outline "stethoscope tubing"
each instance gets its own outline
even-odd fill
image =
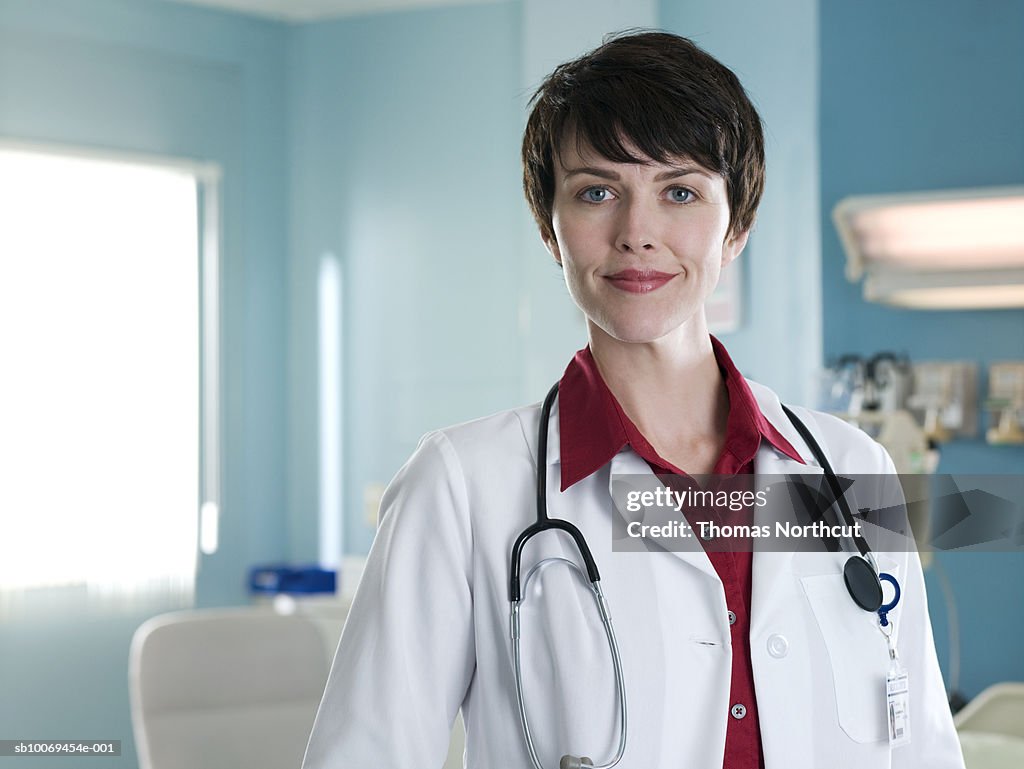
[[[620,653],[609,610],[599,580],[588,582],[602,620],[612,659],[618,694],[620,735],[617,750],[612,759],[606,763],[595,765],[592,769],[611,769],[619,763],[624,753],[628,730],[627,702],[625,684]],[[522,600],[512,601],[512,608],[510,618],[510,630],[513,648],[513,658],[518,706],[525,739],[530,756],[535,769],[544,769],[537,754],[527,715],[523,682],[520,638],[521,632],[519,612]],[[548,558],[537,563],[528,573],[523,582],[523,590],[527,588],[532,577],[539,569],[553,562],[562,562],[569,566],[584,580],[583,573],[575,563],[566,558]]]
[[[519,534],[512,548],[510,568],[509,596],[511,604],[510,623],[518,707],[528,749],[535,769],[544,769],[537,754],[528,719],[522,676],[520,610],[523,589],[540,566],[549,560],[564,560],[582,576],[578,566],[567,559],[546,559],[532,568],[521,585],[520,580],[522,553],[527,542],[536,535],[549,530],[565,531],[573,540],[585,564],[590,588],[602,620],[612,659],[617,688],[619,694],[620,730],[619,742],[616,753],[609,762],[597,765],[594,769],[610,769],[618,764],[624,754],[628,723],[624,676],[619,649],[606,599],[601,588],[598,568],[584,536],[575,525],[562,519],[550,519],[547,513],[546,472],[547,436],[550,414],[559,386],[556,382],[548,392],[542,405],[538,434],[536,502],[537,521]]]

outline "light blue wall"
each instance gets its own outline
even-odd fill
[[[744,254],[729,269],[740,268],[744,287],[742,328],[734,333],[720,335],[743,374],[774,388],[785,401],[807,403],[811,400],[813,376],[821,363],[821,311],[817,80],[818,30],[818,0],[784,0],[768,3],[733,0],[700,3],[660,0],[660,23],[665,29],[690,38],[730,67],[738,75],[765,123],[767,181],[757,221]]]
[[[517,2],[496,4],[383,15],[307,25],[294,30],[289,62],[291,189],[289,476],[292,555],[299,559],[315,558],[317,509],[316,270],[321,253],[339,256],[344,276],[345,550],[356,554],[367,551],[374,530],[363,514],[366,484],[387,484],[426,431],[519,404],[520,356],[516,289],[524,266],[519,227],[523,208],[518,157],[520,106]]]
[[[824,350],[829,360],[845,352],[870,353],[885,349],[909,353],[912,359],[967,359],[982,365],[1005,359],[1024,360],[1024,310],[953,312],[897,310],[863,302],[860,286],[846,282],[842,274],[844,256],[830,219],[831,209],[845,195],[1024,183],[1024,5],[1014,0],[973,2],[918,0],[897,3],[870,0],[858,3],[821,3],[821,133],[823,262]],[[1024,559],[1019,555],[959,555],[940,557],[951,578],[959,609],[963,649],[961,689],[971,695],[998,679],[1024,679],[1024,658],[1019,653],[1024,624],[1020,585],[1024,582]],[[944,446],[941,473],[1024,473],[1024,447],[991,447],[977,439]],[[937,647],[945,670],[948,651],[945,610],[934,573],[928,575]]]
[[[545,382],[559,374],[569,355],[556,354],[558,369],[534,370],[557,350],[581,348],[586,341],[584,324],[549,305],[558,299],[545,293],[542,307],[532,307],[535,281],[563,284],[529,228],[520,189],[519,141],[528,91],[521,83],[531,13],[520,2],[357,18],[296,29],[290,58],[291,241],[289,312],[289,530],[292,556],[300,560],[317,556],[316,266],[323,252],[339,256],[345,273],[345,551],[366,552],[374,530],[364,517],[364,487],[388,482],[424,431],[539,398]],[[680,4],[661,3],[662,26],[693,36],[738,69],[768,122],[771,185],[748,256],[748,322],[726,341],[753,375],[779,388],[788,398],[805,401],[806,383],[820,362],[817,152],[816,7],[811,0],[792,0],[782,12],[747,9],[759,18],[739,37],[732,21],[742,3],[684,8]],[[767,56],[763,29],[773,30],[772,56]],[[552,318],[560,320],[548,334],[539,330]]]
[[[287,161],[285,107],[287,28],[238,16],[148,0],[0,0],[0,137],[218,162],[224,170],[223,341],[224,466],[221,550],[202,560],[198,576],[197,605],[219,605],[245,602],[245,569],[251,563],[282,558],[286,555],[285,486],[285,325]],[[119,767],[134,766],[127,697],[127,649],[132,632],[143,618],[171,606],[165,602],[121,610],[102,610],[76,591],[52,591],[34,595],[30,604],[6,611],[0,619],[0,723],[5,736],[51,738],[93,737],[125,740]],[[39,769],[68,764],[43,758],[32,762]]]

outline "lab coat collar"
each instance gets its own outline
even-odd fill
[[[807,466],[787,456],[762,439],[762,445],[755,458],[755,471],[766,474],[800,472],[799,468],[804,467],[803,471],[820,472],[813,454],[782,409],[781,401],[772,390],[752,380],[746,379],[747,384],[753,394],[764,417],[797,451]],[[559,400],[556,398],[551,410],[549,419],[546,464],[550,467],[560,465]],[[773,466],[770,471],[762,469],[757,465],[776,457],[781,464]],[[626,446],[615,457],[619,457],[626,453],[632,454],[645,468],[647,464]]]
[[[557,483],[560,473],[560,441],[558,413],[558,401],[557,397],[549,416],[546,457],[549,501],[548,502],[549,512],[554,512],[559,506],[560,494]],[[636,453],[627,444],[611,459],[607,491],[609,498],[614,499],[612,492],[612,478],[623,475],[638,475],[653,476],[653,472],[647,462]],[[676,557],[720,582],[718,575],[704,550],[694,552],[671,552]],[[589,476],[589,481],[595,481],[601,474],[596,473]],[[623,510],[611,514],[623,515]]]
[[[560,458],[560,437],[559,422],[560,398],[556,398],[551,409],[549,417],[546,457],[546,463],[548,467],[560,468],[561,463]],[[535,428],[531,441],[536,440],[536,430]],[[557,485],[552,489],[556,492],[559,490]],[[539,420],[540,407],[538,407],[538,426]],[[549,494],[553,490],[549,488]]]
[[[748,379],[747,384],[757,402],[763,416],[790,444],[799,454],[806,464],[817,467],[817,462],[813,454],[783,410],[781,401],[774,391],[763,385]],[[791,459],[780,452],[775,452],[788,459],[794,466],[800,466],[799,462]]]
[[[783,410],[780,399],[772,390],[748,378],[747,383],[757,402],[761,412],[767,420],[796,450],[803,460],[804,464],[789,457],[764,440],[755,458],[755,472],[762,474],[777,474],[804,473],[821,474],[822,471],[813,454]],[[548,439],[546,457],[546,464],[550,467],[560,467],[559,400],[556,398],[551,410],[548,428]],[[612,460],[612,474],[631,472],[650,472],[648,465],[627,446],[622,449]],[[623,456],[630,456],[628,469],[618,471],[617,466],[623,466]]]
[[[561,457],[560,489],[564,490],[608,464],[617,451],[627,442],[641,456],[663,468],[672,468],[671,464],[661,458],[626,413],[607,385],[588,346],[576,353],[559,382],[560,402],[567,407],[565,414],[559,413]],[[765,439],[793,458],[800,458],[795,449],[764,416],[748,383],[736,367],[723,344],[712,335],[710,340],[729,400],[729,410],[721,457],[717,464],[729,472],[735,472],[752,460],[760,443]]]

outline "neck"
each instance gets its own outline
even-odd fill
[[[589,324],[591,351],[603,378],[625,412],[643,434],[665,459],[699,452],[717,457],[723,442],[729,407],[726,388],[714,354],[709,333],[701,315],[668,335],[650,342],[638,343],[623,342],[612,337],[593,324]]]

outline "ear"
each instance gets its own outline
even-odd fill
[[[560,249],[557,242],[553,237],[549,238],[542,235],[542,241],[545,247],[559,265],[562,266],[562,259]]]
[[[723,246],[722,261],[721,265],[723,268],[734,260],[739,256],[746,244],[749,236],[750,231],[749,229],[739,233],[728,235]]]

